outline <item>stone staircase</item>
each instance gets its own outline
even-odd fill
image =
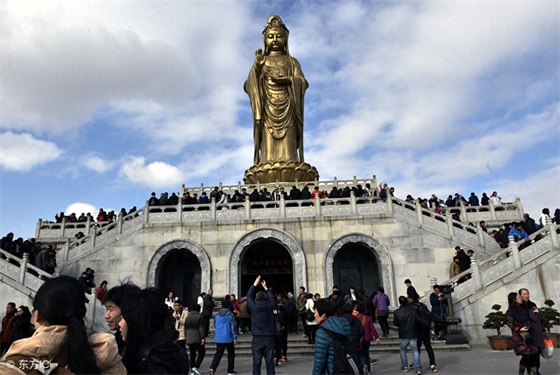
[[[312,356],[314,352],[314,345],[308,344],[307,339],[300,334],[289,333],[288,338],[288,359],[291,355],[296,356]],[[379,354],[390,353],[399,353],[399,343],[397,331],[395,329],[388,338],[381,338],[381,343],[377,346],[373,341],[370,349],[370,353],[373,359]],[[252,356],[251,345],[251,340],[252,336],[249,332],[242,335],[238,335],[238,341],[236,347],[236,356]],[[432,346],[435,351],[447,351],[470,350],[470,344],[446,344],[445,341],[432,341]],[[206,358],[211,358],[214,354],[216,350],[216,346],[213,341],[213,335],[207,339],[206,348]],[[381,333],[381,329],[376,324],[376,329]]]

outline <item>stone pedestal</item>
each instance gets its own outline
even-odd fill
[[[319,180],[319,173],[315,167],[307,163],[303,163],[295,161],[278,161],[276,162],[267,162],[252,166],[244,173],[244,183],[249,185],[252,184],[262,183],[262,184],[278,182],[313,181]]]

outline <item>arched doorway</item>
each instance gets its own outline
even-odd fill
[[[201,290],[201,267],[198,259],[191,251],[184,249],[176,249],[167,253],[161,260],[158,265],[156,272],[157,277],[155,286],[166,295],[172,290],[174,295],[180,298],[185,306],[190,306],[195,303]]]
[[[283,244],[275,240],[267,239],[257,239],[251,243],[241,255],[241,259],[240,270],[241,274],[240,285],[241,291],[245,293],[254,282],[254,281],[259,274],[273,290],[281,293],[294,290],[293,264],[290,254]]]
[[[155,286],[164,293],[172,290],[187,305],[196,302],[196,298],[202,291],[206,291],[211,288],[211,266],[210,259],[204,249],[196,243],[189,240],[173,240],[156,249],[148,265],[146,284],[148,286]]]
[[[343,297],[347,293],[350,287],[354,287],[356,291],[364,290],[367,297],[380,286],[380,272],[379,261],[373,251],[363,243],[348,243],[341,247],[334,257],[333,268],[333,272],[334,284],[339,286],[339,289]]]
[[[268,243],[262,243],[258,245],[260,241],[266,240],[280,245],[287,253],[289,258],[292,263],[292,272],[293,288],[296,289],[300,286],[305,286],[307,282],[307,269],[305,255],[301,246],[295,238],[287,232],[272,228],[261,228],[249,232],[239,239],[231,251],[229,266],[230,293],[234,293],[240,296],[244,296],[258,274],[259,270],[251,270],[253,278],[249,284],[241,281],[244,274],[241,269],[243,260],[248,261],[252,258],[251,252],[247,253],[247,250],[254,245],[257,249]],[[271,287],[275,290],[279,285],[273,285],[274,281],[264,275],[267,279]],[[268,260],[268,249],[264,249],[264,254],[255,254]],[[248,253],[250,257],[245,257]]]
[[[396,291],[394,279],[394,271],[391,257],[386,247],[372,236],[359,233],[350,233],[335,240],[328,248],[325,255],[324,265],[325,289],[325,295],[329,295],[333,285],[338,285],[341,289],[341,294],[346,294],[348,286],[342,285],[335,283],[335,273],[340,274],[339,267],[352,267],[359,261],[351,261],[353,251],[357,252],[358,256],[363,256],[371,262],[374,259],[374,265],[366,271],[362,270],[362,280],[364,275],[377,281],[378,285],[384,287],[391,300],[396,301]],[[355,279],[349,279],[345,282],[350,282],[363,283]],[[364,287],[366,293],[372,293],[368,289]],[[356,285],[351,285],[359,290],[361,288]],[[335,267],[335,261],[340,262]],[[338,258],[339,251],[342,257]],[[368,252],[370,253],[372,258],[369,258]],[[376,276],[370,276],[375,272]]]

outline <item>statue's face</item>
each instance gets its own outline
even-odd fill
[[[270,28],[265,34],[265,38],[266,49],[269,51],[283,51],[286,44],[286,39],[284,31],[280,29],[276,28]]]

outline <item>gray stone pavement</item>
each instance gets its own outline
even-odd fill
[[[470,351],[436,351],[436,361],[439,370],[437,374],[510,375],[517,375],[520,357],[516,356],[512,351],[494,351],[486,346],[474,346]],[[313,356],[306,356],[288,355],[288,361],[276,367],[276,373],[293,375],[302,374],[312,374]],[[402,374],[400,370],[400,358],[398,353],[392,354],[382,354],[372,356],[378,360],[376,365],[372,366],[372,374]],[[560,375],[560,353],[555,353],[555,357],[550,360],[541,359],[540,374],[545,375]],[[248,357],[236,357],[235,368],[238,374],[252,374],[252,359]],[[215,375],[227,374],[227,353],[224,354]],[[431,374],[428,368],[429,362],[426,354],[423,350],[421,355],[424,374]],[[200,369],[202,373],[208,373],[208,369],[212,360],[211,356],[206,356]],[[262,373],[266,375],[266,369],[263,362]],[[412,357],[409,351],[408,356],[410,362]],[[407,373],[413,375],[414,371]]]

